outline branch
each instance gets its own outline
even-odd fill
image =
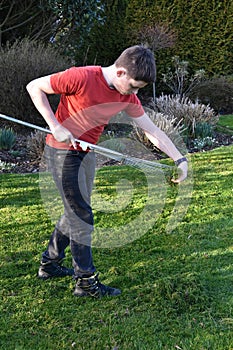
[[[151,25],[143,26],[137,33],[133,34],[140,40],[144,43],[146,43],[150,46],[153,51],[163,48],[173,47],[176,40],[176,34],[174,30],[170,29],[168,25],[166,24],[154,24],[156,25]]]
[[[1,24],[0,23],[0,28],[2,28],[8,20],[11,12],[13,8],[15,3],[14,4],[14,0],[11,4],[11,5],[7,14],[5,18]]]
[[[15,25],[14,25],[11,27],[4,30],[2,30],[2,33],[8,32],[9,31],[20,27],[29,22],[37,16],[38,16],[38,13],[36,14],[33,16],[32,16],[24,21],[25,22],[21,22]]]

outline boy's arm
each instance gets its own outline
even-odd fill
[[[143,129],[146,135],[151,142],[159,149],[166,154],[175,161],[179,160],[179,159],[183,158],[182,154],[179,151],[169,137],[161,130],[155,125],[146,113],[142,116],[137,118],[134,118],[134,122],[141,128]],[[182,161],[178,166],[178,167],[181,171],[180,175],[177,179],[173,179],[171,180],[175,183],[179,183],[184,180],[187,176],[188,169],[188,165],[187,161]]]
[[[46,76],[34,80],[29,83],[26,87],[27,90],[35,106],[39,112],[45,120],[49,127],[53,135],[57,141],[62,142],[71,143],[75,149],[77,148],[76,144],[75,139],[70,131],[63,127],[57,120],[51,107],[46,94],[55,94],[55,93],[51,86],[50,81],[50,76]]]

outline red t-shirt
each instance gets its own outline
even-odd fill
[[[58,121],[65,127],[72,132],[75,137],[84,141],[96,144],[105,126],[114,115],[124,110],[130,116],[134,118],[142,116],[144,112],[143,108],[139,100],[135,94],[123,95],[116,90],[109,87],[104,77],[100,66],[89,66],[85,67],[73,67],[62,72],[53,74],[50,79],[51,86],[55,93],[61,95],[59,104],[55,114]],[[46,139],[46,143],[52,147],[62,149],[74,149],[66,144],[56,141],[53,135],[49,134]]]

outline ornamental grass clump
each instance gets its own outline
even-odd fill
[[[182,151],[184,147],[183,139],[182,135],[186,132],[186,129],[184,125],[175,117],[170,116],[164,113],[159,113],[153,110],[150,109],[146,110],[146,111],[150,118],[155,124],[155,125],[163,131],[170,138],[180,151]],[[142,129],[134,125],[134,127],[132,133],[132,137],[141,142],[145,146],[149,149],[155,150],[154,149],[156,148],[148,138]]]
[[[12,149],[15,144],[16,140],[16,135],[12,129],[13,128],[2,128],[4,129],[0,129],[0,150],[8,150]]]
[[[197,127],[200,123],[207,123],[214,127],[218,121],[218,117],[214,110],[208,105],[201,104],[197,101],[193,102],[187,97],[181,97],[178,95],[175,96],[171,95],[163,95],[156,99],[156,107],[159,113],[162,113],[166,115],[171,119],[175,119],[177,122],[182,124],[187,130],[187,134],[188,138],[195,138],[195,131]]]

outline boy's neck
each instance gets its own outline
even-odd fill
[[[102,72],[105,79],[110,88],[114,88],[113,82],[115,74],[116,74],[116,69],[115,65],[110,65],[112,66],[104,67],[100,67],[102,68]]]

